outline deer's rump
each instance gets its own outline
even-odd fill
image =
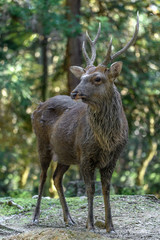
[[[58,117],[66,110],[72,107],[76,104],[69,96],[61,95],[59,96],[57,96],[53,97],[42,103],[40,103],[36,110],[33,112],[32,117],[32,122],[34,130],[36,129],[36,125],[34,125],[40,123],[44,125],[45,125],[54,123],[57,118]]]
[[[56,158],[59,163],[67,165],[74,164],[79,164],[79,156],[77,156],[77,132],[81,126],[82,119],[85,119],[86,108],[86,104],[82,102],[76,102],[72,100],[69,96],[62,95],[60,96],[56,96],[52,98],[43,103],[40,103],[38,107],[34,112],[32,116],[32,122],[33,128],[36,134],[39,141],[43,141],[49,145],[53,153],[57,156]]]

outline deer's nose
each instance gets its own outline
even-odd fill
[[[71,93],[71,97],[72,99],[76,99],[77,95],[78,95],[78,91],[72,91]]]

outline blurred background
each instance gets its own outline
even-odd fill
[[[118,163],[112,179],[112,192],[116,194],[154,194],[160,198],[160,67],[160,1],[145,0],[141,1],[135,0],[109,0],[92,0],[86,1],[78,0],[0,0],[0,196],[29,197],[38,193],[40,171],[35,136],[32,129],[30,116],[40,101],[44,101],[48,98],[60,94],[68,94],[79,83],[68,70],[70,65],[80,65],[86,67],[82,56],[81,47],[85,31],[87,30],[93,39],[98,29],[98,22],[102,23],[101,35],[97,44],[97,55],[96,64],[101,63],[104,58],[110,38],[113,37],[113,53],[122,48],[133,36],[137,10],[140,14],[140,28],[138,38],[135,45],[131,47],[127,52],[117,59],[123,62],[123,69],[121,75],[115,83],[121,94],[124,107],[129,124],[129,142]],[[82,183],[78,167],[72,166],[63,179],[67,196],[75,196],[80,193],[78,183]],[[57,196],[53,184],[52,176],[55,168],[55,163],[52,163],[48,172],[48,177],[44,194],[53,197]],[[96,175],[97,187],[100,179],[98,171]]]

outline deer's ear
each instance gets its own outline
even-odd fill
[[[72,66],[71,65],[70,70],[74,75],[75,76],[78,78],[80,78],[82,75],[83,73],[84,75],[85,71],[82,67],[76,66]]]
[[[116,62],[111,65],[110,70],[110,75],[112,79],[113,80],[120,75],[122,68],[123,63],[120,61],[118,62]]]

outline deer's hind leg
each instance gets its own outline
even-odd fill
[[[63,211],[64,221],[67,227],[69,225],[74,225],[75,223],[71,217],[71,215],[70,215],[66,200],[65,199],[64,193],[63,190],[62,181],[64,173],[68,170],[69,166],[60,164],[59,162],[57,166],[57,167],[53,176],[54,184],[58,193],[62,207]]]
[[[44,142],[42,143],[38,143],[38,147],[39,157],[41,168],[40,182],[39,189],[38,197],[36,206],[33,219],[33,223],[35,223],[37,224],[39,219],[40,213],[40,207],[42,195],[44,186],[47,176],[47,171],[49,166],[52,159],[52,154],[49,145],[44,144]]]

